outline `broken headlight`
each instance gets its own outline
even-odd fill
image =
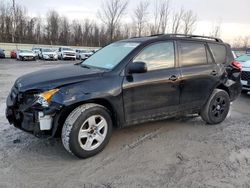
[[[46,107],[48,107],[53,97],[59,90],[60,89],[52,89],[54,90],[50,90],[37,95],[38,99],[37,98],[37,103],[41,104],[41,106]]]

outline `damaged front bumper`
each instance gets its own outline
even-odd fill
[[[51,136],[52,134],[52,130],[55,117],[57,113],[61,109],[61,105],[60,105],[56,103],[52,103],[49,107],[45,108],[44,108],[39,105],[33,103],[27,104],[29,105],[19,104],[16,98],[14,100],[10,93],[7,99],[6,118],[8,119],[9,123],[22,130],[33,134],[38,137],[47,136]]]

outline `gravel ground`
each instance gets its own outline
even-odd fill
[[[79,160],[66,152],[63,147],[60,140],[42,140],[21,131],[8,124],[4,114],[6,97],[15,79],[19,76],[29,72],[70,63],[73,61],[63,62],[19,62],[12,60],[0,60],[0,183],[0,188],[21,188],[38,187],[55,188],[72,187],[76,188],[123,187],[188,187],[192,188],[201,187],[237,187],[250,188],[250,95],[243,95],[233,103],[229,116],[222,124],[215,126],[208,126],[198,117],[186,117],[179,119],[174,119],[140,125],[114,131],[111,141],[101,154],[85,160]]]

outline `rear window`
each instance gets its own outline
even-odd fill
[[[182,66],[188,66],[202,64],[207,64],[207,57],[205,45],[203,43],[185,42],[180,42],[179,51],[180,49],[180,58]]]
[[[215,59],[215,62],[218,63],[226,63],[226,47],[224,45],[216,44],[208,44]]]

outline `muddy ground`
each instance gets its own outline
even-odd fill
[[[188,187],[192,188],[201,187],[237,187],[250,188],[250,95],[243,95],[233,103],[230,114],[224,123],[216,126],[208,126],[198,117],[189,117],[178,119],[174,119],[140,125],[114,131],[111,141],[102,153],[94,157],[84,160],[80,160],[67,153],[59,140],[42,140],[21,131],[8,124],[4,114],[6,97],[15,79],[19,76],[32,71],[58,66],[74,62],[27,62],[23,63],[12,60],[0,60],[0,188],[31,188],[35,187],[58,188],[67,188],[132,187]]]

